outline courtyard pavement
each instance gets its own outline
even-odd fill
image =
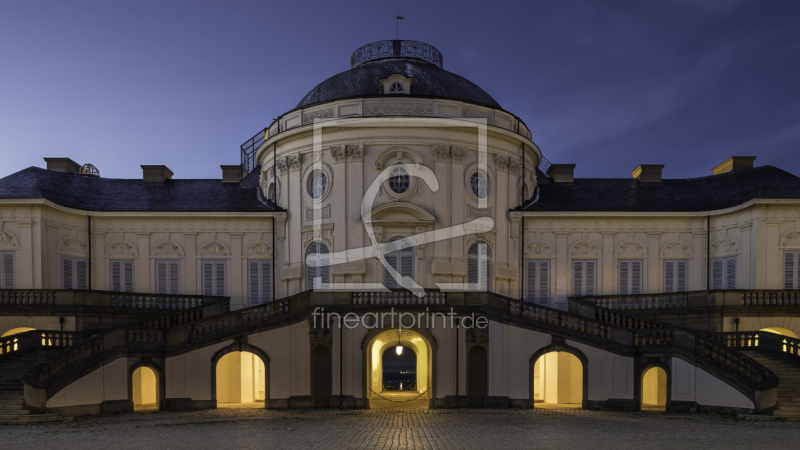
[[[669,415],[662,413],[627,413],[574,410],[513,410],[505,409],[337,411],[320,410],[271,411],[260,409],[220,409],[214,410],[176,413],[159,412],[79,417],[69,423],[42,425],[0,425],[0,450],[37,448],[54,449],[185,449],[344,448],[539,448],[586,449],[610,448],[729,449],[797,448],[800,437],[800,422],[773,422],[740,420],[714,415]]]

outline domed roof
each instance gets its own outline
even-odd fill
[[[385,95],[380,81],[396,73],[413,79],[410,97],[442,98],[462,101],[502,109],[492,97],[477,85],[466,79],[441,68],[442,59],[439,51],[429,45],[410,41],[380,41],[358,49],[351,58],[352,68],[329,78],[312,89],[298,104],[297,109],[316,104],[347,98],[377,96]],[[395,52],[391,52],[392,44],[387,44],[389,51],[365,56],[362,49],[384,43],[394,43]],[[407,43],[413,43],[416,49],[425,45],[428,52],[424,55],[407,53],[405,51]]]

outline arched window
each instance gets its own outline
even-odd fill
[[[329,266],[330,262],[329,251],[327,245],[321,242],[313,242],[306,253],[306,290],[327,288],[330,282],[330,270]]]
[[[489,182],[487,176],[483,173],[479,172],[475,172],[471,175],[470,182],[470,186],[472,191],[474,195],[480,199],[483,199],[488,197],[490,190]]]
[[[322,197],[327,190],[328,184],[328,180],[325,172],[318,171],[314,173],[308,179],[308,194],[314,199],[318,199]]]
[[[391,84],[389,91],[389,93],[394,94],[400,94],[404,93],[404,89],[402,84],[398,82],[395,82]]]
[[[491,251],[489,247],[486,243],[475,243],[469,247],[467,258],[468,260],[468,284],[470,290],[487,291],[491,288]]]
[[[411,242],[404,238],[397,238],[387,243],[385,256],[391,267],[403,277],[409,277],[413,279],[414,269],[415,250]],[[387,288],[396,289],[402,287],[391,275],[384,267],[384,284]]]
[[[407,170],[403,166],[398,166],[391,170],[389,181],[389,185],[392,191],[399,194],[407,191],[410,185],[410,177]]]

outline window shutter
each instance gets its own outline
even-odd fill
[[[87,260],[81,259],[76,260],[76,283],[77,289],[88,289],[87,277],[88,273],[87,266]]]
[[[62,289],[73,289],[73,263],[71,258],[62,258]]]
[[[249,290],[249,306],[254,306],[260,304],[261,300],[259,295],[260,281],[260,261],[249,261],[248,264]]]
[[[538,288],[537,275],[538,261],[528,261],[527,264],[526,277],[527,289],[526,296],[526,300],[532,302],[537,300],[536,296]]]
[[[540,261],[538,264],[539,268],[538,273],[539,278],[538,283],[539,286],[537,298],[537,302],[540,304],[548,304],[550,295],[549,290],[549,267],[550,261]]]
[[[169,294],[176,295],[180,293],[180,265],[178,261],[169,261]]]
[[[123,267],[124,289],[125,292],[134,292],[134,261],[124,261]]]
[[[797,272],[795,268],[796,266],[798,252],[784,252],[784,289],[797,289]]]
[[[684,260],[676,261],[677,276],[676,277],[676,286],[675,291],[680,292],[684,292],[688,290],[688,261]]]
[[[0,274],[3,276],[0,279],[0,288],[5,289],[15,289],[14,274],[14,252],[7,252],[5,253],[0,253]]]
[[[593,259],[585,262],[586,267],[585,274],[586,279],[585,286],[585,296],[591,296],[595,295],[595,287],[596,283],[595,279],[596,271],[596,263]]]
[[[111,261],[111,291],[116,292],[122,292],[122,268],[121,270],[122,262],[120,261]]]
[[[677,262],[668,260],[664,262],[664,293],[670,293],[675,292],[675,267]]]
[[[218,261],[214,263],[215,269],[215,278],[214,295],[220,296],[224,296],[226,293],[226,265],[224,261]]]
[[[583,261],[573,261],[573,296],[583,296],[584,288],[583,265]]]
[[[629,290],[629,279],[631,275],[630,272],[630,261],[619,261],[619,282],[618,293],[621,295],[627,295],[631,293]]]
[[[413,265],[414,255],[407,252],[403,252],[400,259],[401,259],[400,272],[402,276],[407,277],[413,278]]]
[[[725,285],[724,289],[736,289],[737,262],[737,257],[730,257],[726,258],[725,281]]]
[[[156,261],[156,293],[163,294],[168,293],[168,261]]]
[[[477,245],[472,245],[469,250],[467,259],[468,267],[468,273],[467,282],[470,288],[476,289],[479,282],[479,270]]]
[[[712,259],[711,261],[712,283],[711,290],[723,289],[723,281],[724,283],[723,274],[723,266],[724,264],[722,259]]]
[[[214,276],[213,278],[214,267],[214,263],[211,261],[202,261],[202,268],[203,274],[202,278],[203,284],[203,295],[209,296],[214,295],[213,290]]]
[[[261,303],[273,301],[272,294],[272,261],[261,261]]]
[[[634,295],[642,294],[642,261],[632,261],[628,264],[630,265],[631,279],[631,284],[630,293]]]

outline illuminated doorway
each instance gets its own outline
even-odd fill
[[[642,404],[641,409],[644,411],[666,411],[667,393],[667,375],[665,370],[659,367],[651,367],[644,372],[642,380]]]
[[[217,408],[245,408],[252,409],[265,407],[267,375],[264,361],[254,353],[248,352],[238,352],[234,351],[224,355],[218,361],[215,369],[216,373],[216,394]]]
[[[18,327],[20,328],[15,328],[7,331],[0,336],[1,337],[5,337],[10,336],[21,333],[35,330],[35,328],[25,327]]]
[[[542,355],[535,361],[533,369],[533,400],[536,408],[557,409],[578,409],[583,407],[584,370],[582,362],[574,355],[570,353],[553,351]]]
[[[159,411],[158,398],[158,378],[156,373],[151,367],[143,366],[136,369],[132,375],[132,393],[134,408],[135,412]]]
[[[401,334],[396,330],[387,330],[372,338],[366,348],[367,366],[367,384],[366,395],[371,409],[394,408],[428,408],[432,394],[432,349],[427,339],[417,332],[404,329]],[[413,383],[413,389],[406,389],[406,383]],[[399,390],[399,381],[403,382],[403,390]],[[397,355],[397,347],[401,348],[401,355]],[[391,363],[391,367],[386,367],[386,363]]]

